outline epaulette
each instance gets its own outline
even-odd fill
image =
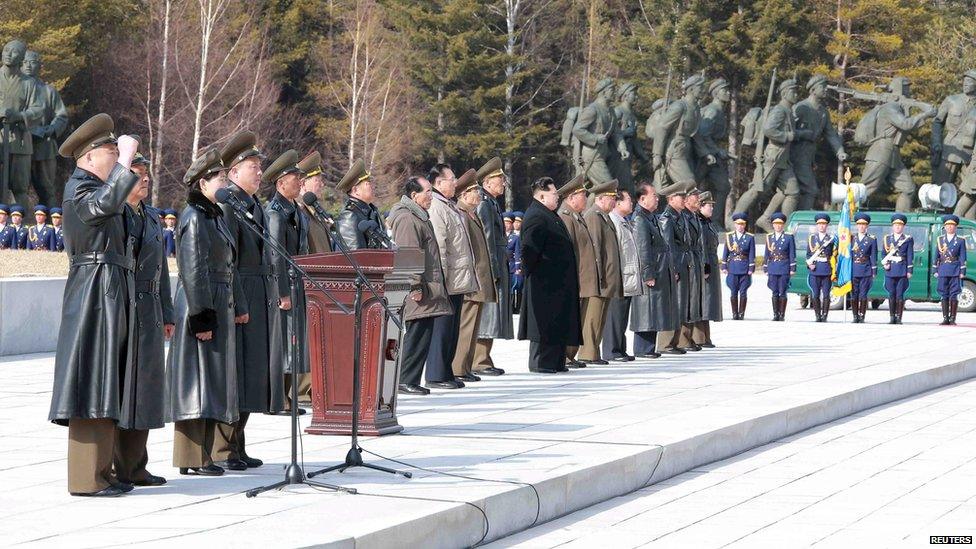
[[[749,236],[754,236],[753,233],[746,232],[745,234]]]

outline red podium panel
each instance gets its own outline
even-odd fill
[[[309,356],[311,369],[313,414],[311,425],[305,431],[311,434],[351,434],[353,399],[353,345],[360,344],[361,370],[359,429],[360,435],[383,435],[402,431],[396,417],[397,383],[399,372],[398,355],[400,332],[387,315],[381,303],[367,288],[363,289],[362,338],[355,342],[354,314],[346,315],[319,290],[306,281]],[[384,250],[358,250],[351,253],[381,297],[386,299],[394,313],[398,315],[409,289],[410,275],[423,272],[423,252],[415,248],[402,248],[396,251]],[[327,253],[295,257],[296,262],[337,299],[352,311],[355,298],[355,272],[341,253]]]

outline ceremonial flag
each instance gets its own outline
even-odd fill
[[[838,244],[836,252],[831,261],[833,273],[834,286],[831,291],[832,295],[836,297],[844,296],[852,290],[852,259],[851,254],[852,232],[852,220],[857,207],[853,190],[849,184],[847,190],[847,197],[841,212],[838,229]]]

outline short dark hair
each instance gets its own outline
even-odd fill
[[[547,191],[550,185],[555,186],[555,182],[552,178],[545,176],[539,178],[532,183],[530,187],[533,195],[538,191]]]
[[[633,198],[633,196],[631,192],[627,189],[618,189],[617,192],[617,197],[616,195],[617,200],[623,200],[624,196],[625,195],[626,195],[631,198]]]
[[[411,176],[406,180],[402,186],[402,194],[411,199],[413,194],[425,191],[421,182],[424,179],[420,176]]]
[[[439,163],[431,167],[428,173],[427,178],[430,183],[433,185],[437,178],[443,177],[445,170],[452,170],[450,165],[445,163]]]
[[[656,189],[654,187],[651,183],[646,181],[643,181],[637,184],[637,196],[645,196],[652,192],[656,193]]]

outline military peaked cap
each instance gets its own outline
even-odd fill
[[[715,202],[711,192],[707,191],[703,191],[699,196],[700,202],[702,205],[709,204],[714,204]]]
[[[904,214],[896,213],[891,216],[891,223],[894,224],[896,223],[905,224],[907,223],[907,218]]]
[[[184,185],[189,186],[201,179],[205,179],[210,177],[214,174],[226,169],[222,162],[222,157],[220,152],[214,147],[209,147],[200,153],[188,169],[183,179]]]
[[[322,160],[321,155],[316,150],[310,153],[297,164],[298,168],[306,179],[322,173]]]
[[[776,212],[778,213],[774,213],[771,217],[771,221],[775,223],[776,222],[785,223],[786,219],[786,215],[780,212]]]
[[[942,216],[943,224],[945,225],[950,224],[954,225],[958,225],[959,221],[959,217],[953,214],[950,214]]]
[[[706,81],[704,77],[700,74],[696,74],[687,78],[682,84],[682,90],[686,90],[692,87],[700,85],[704,85]]]
[[[855,223],[858,224],[862,223],[867,224],[871,224],[871,218],[869,214],[863,213],[859,213],[855,215]]]
[[[745,224],[747,221],[747,215],[741,212],[737,212],[732,214],[731,218],[733,222]]]
[[[598,195],[611,195],[615,196],[618,188],[618,181],[614,179],[609,181],[591,186],[588,190],[591,194]]]
[[[476,177],[477,181],[483,181],[488,178],[500,175],[504,175],[502,164],[502,160],[498,157],[494,157],[477,170]]]
[[[473,169],[467,169],[462,176],[457,179],[455,191],[457,196],[466,191],[473,188],[477,185],[478,181],[477,176],[476,178],[477,172]]]
[[[827,76],[820,74],[815,75],[811,76],[806,85],[806,90],[811,90],[815,87],[821,84],[825,84],[827,81]]]
[[[557,190],[557,194],[560,199],[562,199],[576,192],[585,191],[584,184],[586,180],[584,174],[580,173],[573,178]]]
[[[59,149],[59,154],[64,157],[78,159],[88,152],[103,145],[116,144],[117,139],[114,133],[114,121],[108,114],[100,113],[89,119],[80,126],[64,141]]]
[[[795,79],[786,79],[781,82],[778,88],[779,93],[781,94],[786,91],[790,89],[795,89],[797,86]]]
[[[714,79],[709,85],[708,90],[711,94],[716,90],[723,87],[728,87],[729,85],[726,79],[719,77],[721,78]]]
[[[365,167],[364,160],[360,159],[355,161],[344,176],[337,185],[337,189],[343,192],[349,193],[355,185],[370,178],[370,174]]]
[[[298,152],[293,149],[289,149],[278,157],[272,163],[263,173],[262,179],[267,182],[274,183],[280,178],[293,173],[302,173],[298,165],[300,158]]]
[[[233,135],[226,145],[220,151],[220,156],[224,165],[229,169],[249,158],[256,157],[260,160],[264,160],[265,157],[256,146],[257,138],[256,134],[248,130],[244,130]]]

